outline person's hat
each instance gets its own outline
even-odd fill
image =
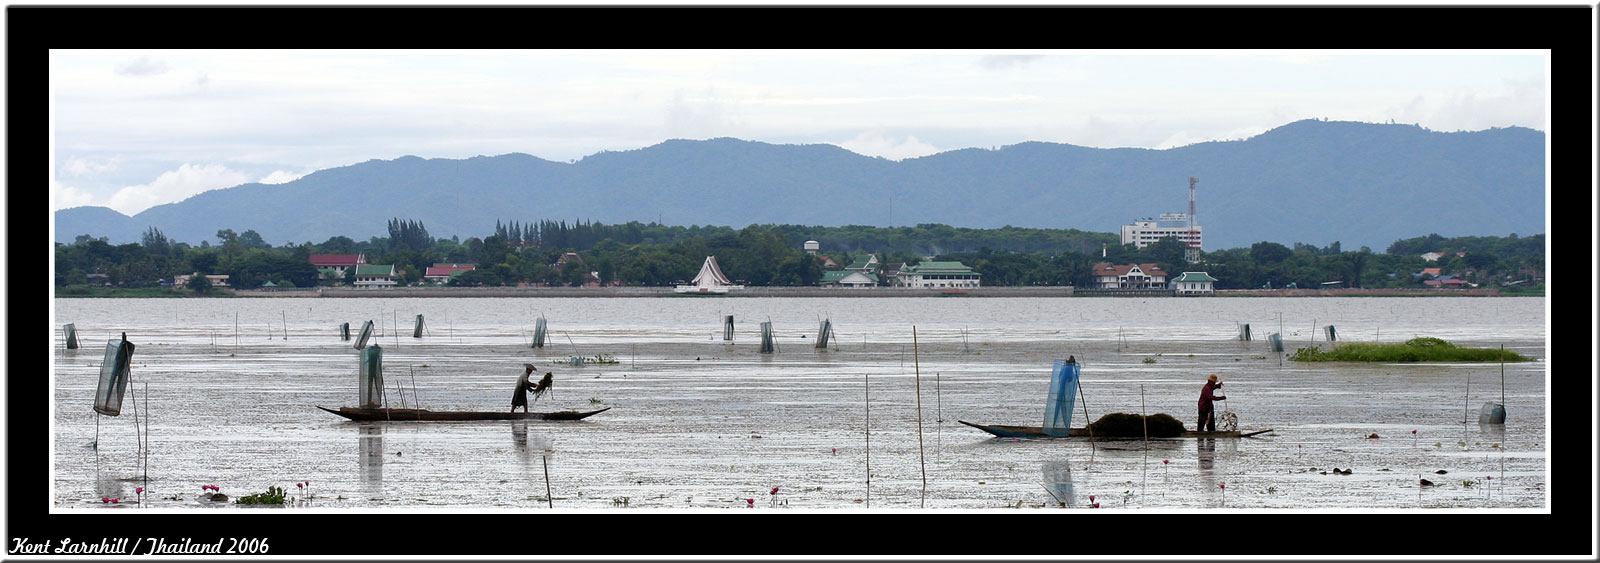
[[[530,363],[524,363],[524,365],[525,369],[530,370],[536,369],[534,365]]]
[[[1214,374],[1212,374],[1207,377],[1208,381],[1213,382],[1218,382],[1218,377]]]

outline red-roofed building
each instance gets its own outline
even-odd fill
[[[1094,286],[1100,289],[1167,289],[1167,273],[1162,270],[1154,263],[1138,264],[1116,265],[1105,263],[1098,263],[1093,266]]]
[[[448,281],[452,275],[458,272],[463,272],[475,270],[475,265],[471,264],[435,264],[425,270],[424,280],[431,282],[443,283]]]
[[[351,268],[360,265],[367,265],[364,254],[314,254],[309,256],[310,262],[320,271],[330,271],[342,278],[347,268]]]

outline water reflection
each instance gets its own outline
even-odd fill
[[[1069,509],[1075,505],[1074,496],[1074,488],[1069,460],[1062,459],[1060,460],[1047,460],[1042,463],[1043,484],[1046,490],[1059,505],[1064,503]]]
[[[381,495],[383,482],[384,449],[382,424],[360,424],[358,430],[358,456],[360,467],[360,480],[363,487],[368,493],[375,496]]]

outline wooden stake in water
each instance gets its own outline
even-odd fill
[[[920,376],[919,357],[917,343],[916,329],[913,325],[914,363],[916,387],[916,401],[918,417],[919,461],[921,466],[922,482],[922,507],[925,507],[926,485],[926,479],[925,456],[923,448],[922,419],[920,401]]]
[[[870,374],[864,374],[865,423],[866,481],[866,504],[870,509],[870,403]]]

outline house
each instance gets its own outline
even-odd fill
[[[1204,272],[1184,272],[1169,282],[1169,287],[1179,295],[1192,294],[1207,294],[1214,293],[1214,284],[1217,280]]]
[[[960,262],[945,262],[929,261],[899,269],[898,276],[904,286],[914,288],[980,288],[981,275]]]
[[[394,281],[395,273],[394,265],[368,265],[363,264],[355,266],[355,279],[354,286],[360,289],[389,288],[399,285]]]
[[[1441,268],[1437,267],[1433,267],[1429,268],[1425,268],[1413,277],[1426,276],[1430,276],[1434,278],[1441,276]]]
[[[228,287],[229,275],[204,275],[213,287]],[[195,273],[191,274],[179,274],[174,276],[173,281],[173,286],[179,288],[186,288],[189,281],[192,277],[200,274]]]
[[[845,267],[845,270],[868,273],[876,269],[880,265],[875,254],[869,254],[864,258],[858,259],[849,266]]]
[[[831,270],[823,272],[823,277],[820,284],[825,287],[834,286],[852,288],[868,288],[877,286],[879,282],[878,275],[847,270]]]
[[[558,270],[570,262],[575,262],[580,265],[584,264],[582,258],[576,253],[569,252],[562,255],[557,260],[551,267]]]
[[[1116,265],[1105,263],[1098,263],[1093,266],[1094,287],[1100,289],[1161,289],[1167,287],[1167,274],[1154,263],[1138,264]]]
[[[111,285],[108,274],[98,273],[91,273],[86,275],[87,285],[107,286]]]
[[[1437,252],[1429,252],[1421,255],[1424,260],[1432,262],[1437,260],[1444,255]]]
[[[333,276],[342,279],[347,269],[366,264],[364,254],[315,254],[309,256],[309,260],[319,271],[319,275],[325,277],[327,273],[331,272]]]
[[[436,263],[432,266],[428,267],[425,271],[424,280],[428,282],[437,283],[445,283],[452,277],[461,273],[474,270],[476,265],[470,264],[444,264]]]
[[[893,286],[904,286],[903,282],[899,277],[900,271],[906,267],[904,262],[885,264],[880,270],[879,275],[884,285]]]
[[[825,269],[838,269],[839,265],[830,256],[822,255],[818,255],[816,256],[822,260],[822,267]]]

